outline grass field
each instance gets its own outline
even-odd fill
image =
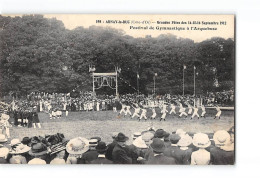
[[[131,137],[134,132],[140,132],[146,129],[152,125],[156,128],[154,129],[162,128],[168,132],[172,132],[177,129],[181,128],[186,131],[194,133],[197,132],[213,133],[214,131],[222,129],[227,130],[234,125],[234,111],[222,111],[221,119],[213,119],[216,112],[214,109],[207,109],[206,118],[190,120],[190,116],[185,119],[184,117],[180,118],[176,115],[167,115],[166,121],[159,121],[159,109],[157,112],[157,119],[153,121],[148,120],[139,122],[136,118],[131,120],[129,116],[125,117],[122,116],[118,117],[118,113],[115,113],[111,111],[107,111],[79,112],[70,112],[68,117],[63,116],[59,119],[49,119],[49,115],[43,112],[39,113],[39,117],[43,128],[39,129],[18,127],[13,126],[10,130],[11,138],[17,138],[21,139],[26,136],[31,137],[37,135],[54,134],[58,132],[64,134],[67,139],[70,139],[75,137],[80,136],[88,138],[95,136],[100,136],[104,142],[111,142],[111,132],[122,132],[126,134],[130,138],[129,142],[131,142]],[[147,117],[151,116],[151,112],[152,111],[148,110]],[[201,111],[198,112],[201,114]]]

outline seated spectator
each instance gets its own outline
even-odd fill
[[[209,147],[211,144],[210,140],[209,139],[207,134],[202,133],[198,133],[194,135],[193,140],[193,145],[199,148],[199,150],[192,152],[191,159],[191,165],[208,165],[210,162],[210,154],[205,148]]]
[[[96,147],[96,151],[98,152],[98,156],[97,159],[96,159],[92,161],[91,160],[91,164],[112,164],[114,163],[110,160],[109,160],[105,157],[105,153],[106,153],[108,147],[107,147],[105,142],[100,141]]]
[[[224,130],[219,130],[214,134],[213,139],[215,143],[215,147],[210,149],[210,155],[211,153],[210,159],[211,157],[211,163],[214,165],[233,165],[234,163],[234,150],[231,149],[227,146],[230,144],[231,138],[228,132]]]
[[[77,137],[73,139],[72,139],[68,142],[66,146],[66,150],[69,154],[69,155],[66,162],[68,164],[77,164],[78,162],[78,160],[84,152],[86,152],[89,148],[89,141],[85,138],[81,137]]]
[[[126,141],[130,138],[126,137],[123,133],[118,133],[117,137],[114,139],[116,140],[116,144],[113,150],[112,155],[113,160],[114,164],[132,164],[132,160],[131,156],[129,156],[128,152],[127,154],[126,143],[125,145]]]
[[[165,165],[163,164],[167,165],[165,164],[171,165],[169,164],[173,165],[177,163],[176,162],[174,158],[172,158],[164,156],[163,151],[164,153],[165,147],[164,143],[161,139],[157,138],[154,138],[152,143],[151,146],[152,149],[154,154],[154,157],[147,160],[146,164],[160,164]]]
[[[7,157],[9,153],[9,149],[5,147],[1,147],[3,148],[0,148],[0,164],[8,164]]]

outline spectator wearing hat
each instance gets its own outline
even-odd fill
[[[67,164],[76,164],[80,163],[78,161],[81,157],[82,154],[86,152],[89,148],[89,141],[85,138],[81,137],[77,137],[73,139],[72,139],[68,142],[66,146],[66,150],[69,154],[69,155],[66,161]]]
[[[56,165],[59,164],[66,164],[66,163],[64,159],[65,155],[65,150],[66,149],[62,150],[58,152],[57,151],[56,157],[49,163],[52,164]]]
[[[150,131],[145,131],[142,135],[142,139],[143,139],[148,148],[145,150],[144,151],[144,159],[147,160],[150,158],[153,158],[154,154],[153,155],[153,151],[150,145],[151,145],[152,141],[154,137],[154,133]]]
[[[107,159],[112,161],[113,160],[112,155],[113,150],[115,146],[117,143],[115,139],[117,137],[118,133],[119,132],[113,132],[112,135],[113,142],[107,145],[108,148],[106,153],[106,157]]]
[[[98,156],[97,159],[96,159],[92,161],[91,160],[91,164],[113,164],[113,162],[112,161],[107,159],[105,156],[106,150],[107,152],[107,147],[105,142],[100,141],[96,147],[96,151],[98,152]]]
[[[64,141],[62,142],[61,142],[51,146],[50,148],[51,152],[51,154],[50,154],[52,157],[55,156],[51,161],[50,164],[66,164],[65,159],[66,149],[66,145],[68,142],[69,141]]]
[[[171,146],[171,143],[169,139],[170,133],[166,132],[165,131],[164,139],[165,147],[167,148]]]
[[[138,154],[137,152],[137,148],[134,144],[130,144],[132,145],[127,146],[128,151],[130,156],[131,156],[132,160],[132,163],[135,164],[137,163]],[[140,135],[141,137],[141,132],[135,132],[133,135],[133,141],[137,140],[135,139],[138,138]]]
[[[174,155],[176,159],[178,164],[183,165],[190,165],[191,160],[192,148],[189,147],[192,142],[192,138],[187,134],[185,135],[180,136],[181,138],[178,142],[178,144],[177,142],[178,147],[175,151],[175,155]]]
[[[98,155],[98,153],[96,149],[96,147],[98,144],[98,140],[96,139],[90,139],[89,142],[89,150],[82,154],[81,158],[80,158],[78,163],[81,164],[90,164],[91,162],[92,161],[96,159],[97,159]]]
[[[233,149],[229,147],[231,139],[231,138],[228,132],[224,130],[219,130],[214,134],[213,139],[215,143],[215,147],[211,148],[210,151],[210,155],[211,163],[214,165],[233,165],[234,163],[234,147]]]
[[[172,165],[176,164],[176,162],[174,158],[166,157],[163,153],[165,149],[165,145],[163,141],[162,140],[158,138],[154,138],[152,143],[151,146],[152,149],[154,154],[154,157],[147,160],[146,164],[156,164],[160,165],[158,164]]]
[[[126,141],[130,138],[126,137],[123,133],[118,133],[117,137],[115,139],[117,144],[115,146],[112,153],[113,163],[116,164],[132,164],[132,159],[127,152],[128,152],[126,148],[126,144],[125,146]]]
[[[10,119],[10,117],[7,113],[7,110],[5,110],[4,113],[1,114],[0,122],[0,126],[1,134],[4,134],[8,137],[6,138],[10,138],[10,129],[8,129],[12,126],[11,125],[8,120]]]
[[[144,164],[145,162],[144,156],[146,151],[147,151],[148,147],[145,142],[142,138],[142,136],[140,136],[133,141],[133,145],[134,145],[136,149],[135,152],[137,156],[136,163],[137,164]],[[133,163],[134,165],[134,162]]]
[[[12,148],[10,152],[10,154],[13,156],[9,159],[9,163],[12,164],[27,164],[27,161],[25,156],[24,155],[24,154],[29,152],[31,149],[32,148],[28,146],[21,143],[19,139],[14,139],[12,140],[11,141],[11,148]]]
[[[40,143],[36,143],[32,144],[31,149],[29,152],[29,153],[33,159],[28,162],[28,164],[46,164],[46,162],[48,151],[47,147],[42,143],[38,142]]]
[[[208,165],[210,162],[210,154],[205,148],[209,147],[211,145],[211,141],[209,139],[208,135],[203,133],[198,133],[194,135],[193,140],[193,145],[199,148],[197,151],[192,152],[191,159],[191,165]]]
[[[3,148],[0,148],[0,164],[8,164],[7,157],[9,153],[9,149],[5,147],[1,147]]]
[[[167,149],[167,146],[164,152],[164,155],[168,157],[172,157],[175,158],[175,151],[178,150],[179,150],[177,143],[178,143],[181,138],[179,135],[175,134],[171,134],[169,137],[169,141],[170,139],[171,144]]]

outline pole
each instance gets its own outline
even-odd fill
[[[155,74],[154,76],[154,96],[155,94]]]
[[[118,97],[118,81],[117,76],[118,78],[118,73],[116,69],[116,97]]]
[[[183,68],[183,98],[184,96],[184,66]]]
[[[139,73],[137,73],[137,90],[139,96]]]
[[[195,72],[196,68],[194,65],[194,98],[195,96],[195,91],[196,87],[195,89],[196,83],[195,84],[196,74]]]
[[[94,77],[94,72],[92,72],[93,80],[93,96],[95,92],[95,90]]]

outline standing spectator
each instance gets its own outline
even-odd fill
[[[106,157],[107,159],[112,161],[113,160],[112,155],[113,150],[115,146],[117,143],[115,139],[117,137],[118,133],[119,132],[113,132],[112,136],[113,142],[109,144],[108,144],[107,148],[108,147],[106,154]]]
[[[164,152],[165,157],[166,156],[175,158],[175,151],[179,149],[177,144],[181,138],[179,135],[175,134],[171,134],[169,137],[171,144],[167,149],[167,146]]]
[[[215,143],[215,147],[210,149],[210,155],[211,153],[210,159],[211,157],[211,163],[214,165],[233,165],[234,163],[234,150],[231,150],[226,146],[230,144],[230,136],[228,132],[224,130],[219,130],[214,134],[213,139]]]
[[[92,161],[91,160],[91,164],[113,164],[113,162],[112,161],[107,159],[105,156],[106,150],[107,152],[108,147],[107,147],[105,142],[100,141],[96,147],[96,151],[98,152],[98,156],[97,159],[96,159]]]
[[[158,138],[154,138],[152,143],[151,146],[152,149],[154,154],[154,157],[148,160],[146,164],[168,164],[168,165],[172,164],[172,165],[176,164],[176,162],[174,158],[171,158],[164,156],[163,151],[164,153],[165,147],[164,142]]]
[[[192,142],[192,138],[187,134],[179,136],[181,137],[181,138],[177,144],[179,146],[177,150],[175,152],[175,157],[178,163],[178,164],[183,165],[190,165],[191,159],[192,149],[188,147]]]
[[[130,138],[126,137],[123,133],[118,133],[117,137],[115,139],[117,143],[114,148],[112,154],[112,156],[114,164],[131,164],[132,162],[131,155],[130,157],[128,153],[127,155],[127,151],[125,143],[126,143],[126,141]]]
[[[96,159],[97,159],[98,155],[98,153],[96,149],[97,143],[98,145],[98,140],[96,139],[90,139],[89,142],[89,150],[82,154],[81,158],[80,158],[78,163],[81,164],[90,164],[91,162],[92,161]]]
[[[7,157],[9,153],[9,149],[5,147],[1,148],[0,149],[0,164],[8,164]]]
[[[209,139],[207,134],[202,133],[198,133],[194,135],[193,140],[193,145],[199,148],[199,150],[192,152],[191,159],[191,165],[208,165],[210,162],[210,154],[205,148],[209,147],[211,144],[210,140]]]
[[[66,150],[69,154],[69,155],[66,162],[68,164],[77,164],[79,159],[83,153],[87,151],[89,148],[89,141],[85,138],[81,137],[77,137],[73,139],[72,139],[68,142],[66,146]]]

